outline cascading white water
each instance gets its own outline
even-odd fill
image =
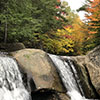
[[[57,68],[57,70],[58,70],[64,84],[68,92],[67,93],[71,98],[71,100],[88,100],[83,96],[82,96],[78,87],[75,79],[73,74],[72,70],[73,68],[73,70],[75,73],[76,75],[76,71],[74,67],[71,62],[68,62],[72,65],[70,67],[69,64],[64,60],[62,60],[60,56],[53,55],[49,54],[49,56]],[[72,66],[72,69],[71,68]]]
[[[21,75],[18,68],[16,61],[9,57],[3,56],[1,57],[0,58],[0,100],[30,100],[29,94],[25,88],[22,81]]]

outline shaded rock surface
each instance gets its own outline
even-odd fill
[[[78,57],[75,57],[73,61],[73,62],[78,73],[77,73],[79,77],[81,86],[82,86],[83,91],[86,98],[91,98],[89,99],[93,98],[97,98],[98,97],[96,93],[95,94],[95,90],[93,86],[92,85],[90,77],[87,69],[86,70],[87,66],[86,68],[84,61],[84,57],[80,57],[82,56]]]
[[[10,52],[18,50],[25,49],[25,47],[23,43],[0,43],[0,50],[3,51]]]
[[[58,91],[47,89],[41,89],[39,90],[34,92],[34,90],[31,94],[32,98],[32,100],[70,100],[68,96],[66,94],[57,92]]]
[[[74,64],[77,66],[75,66],[78,72],[80,79],[81,82],[80,83],[82,84],[83,90],[86,96],[86,97],[91,98],[91,97],[94,98],[98,98],[96,97],[100,98],[100,46],[97,47],[93,50],[89,52],[86,56],[80,56],[72,57],[74,61]]]
[[[85,60],[86,66],[88,70],[92,83],[100,97],[100,46],[97,47],[93,50],[88,53]]]

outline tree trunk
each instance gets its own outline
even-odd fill
[[[4,41],[4,43],[7,43],[7,19],[6,17],[5,29]]]

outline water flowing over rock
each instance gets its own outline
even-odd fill
[[[14,52],[11,53],[13,56],[18,62],[20,66],[20,70],[21,68],[23,73],[23,69],[26,74],[26,76],[24,73],[25,79],[26,80],[27,80],[30,85],[30,79],[33,79],[34,83],[33,82],[31,83],[35,85],[35,88],[32,87],[30,91],[30,89],[28,89],[32,96],[32,100],[69,100],[69,98],[67,94],[66,95],[66,90],[62,83],[60,78],[59,77],[58,73],[51,60],[45,52],[41,50],[37,49],[25,49],[21,50]]]
[[[56,67],[58,70],[64,84],[67,90],[67,94],[70,96],[71,100],[86,100],[84,96],[83,98],[81,95],[81,91],[83,93],[82,89],[81,89],[80,85],[77,81],[79,80],[76,79],[75,81],[75,77],[77,78],[78,78],[75,68],[74,68],[72,63],[71,62],[69,58],[66,59],[69,61],[62,60],[62,58],[60,56],[52,55],[49,54],[50,57],[56,66]],[[73,75],[75,74],[75,76]],[[73,71],[75,72],[72,72]]]
[[[16,61],[9,57],[4,56],[0,56],[0,100],[30,100],[30,98],[29,94],[25,88],[22,81],[21,75],[19,71],[18,67],[16,63]]]
[[[33,98],[35,98],[37,99],[34,100],[44,100],[42,98],[44,94],[43,94],[41,98],[38,99],[36,97],[35,94],[37,95],[39,92],[41,96],[40,90],[43,91],[45,90],[43,89],[48,89],[55,90],[61,92],[66,92],[65,88],[61,85],[61,81],[58,75],[59,72],[63,79],[64,80],[66,80],[65,85],[66,83],[67,93],[71,98],[73,100],[88,100],[85,98],[88,98],[92,100],[98,98],[98,100],[99,100],[100,92],[100,64],[99,66],[100,60],[100,46],[96,49],[95,49],[84,56],[70,56],[71,62],[67,56],[60,56],[61,59],[60,58],[59,60],[62,64],[61,60],[63,60],[64,61],[63,65],[65,66],[63,71],[63,69],[58,69],[58,74],[56,69],[55,70],[55,66],[58,63],[58,65],[60,65],[59,63],[55,61],[52,62],[52,61],[47,55],[44,51],[37,49],[25,49],[14,52],[11,53],[21,66],[20,68],[24,69],[25,73],[27,73],[26,77],[27,75],[31,76],[31,79],[35,81],[30,83],[34,84],[35,88],[31,88]],[[64,75],[59,71],[62,71],[66,74],[68,72],[71,77],[74,76],[75,79],[68,77],[69,84],[66,79],[66,78],[68,75]],[[72,74],[70,71],[68,65],[71,67]],[[60,99],[63,100],[69,100],[68,96],[67,95],[67,99]],[[71,84],[70,78],[73,82]],[[29,80],[29,77],[26,78]],[[73,74],[73,70],[75,74]],[[71,87],[70,89],[67,87]],[[49,100],[53,100],[55,99],[51,99]],[[58,59],[57,57],[56,60],[58,60]],[[55,64],[52,63],[57,63],[54,65]],[[48,100],[50,99],[45,99]],[[66,68],[67,66],[67,70]],[[73,84],[74,82],[74,86]],[[76,83],[76,87],[75,85]],[[78,85],[78,89],[77,87]],[[83,89],[83,93],[82,91]],[[57,100],[59,100],[58,98]],[[47,91],[46,92],[47,94]],[[77,97],[79,98],[76,98]]]

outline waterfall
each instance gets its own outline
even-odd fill
[[[74,66],[71,61],[69,56],[68,58],[67,56],[67,60],[69,61],[61,60],[63,59],[59,56],[48,54],[51,59],[55,65],[63,82],[65,87],[67,90],[67,94],[70,96],[71,100],[88,100],[86,99],[85,98],[85,97],[81,95],[81,91],[83,93],[82,89],[79,83],[79,80],[77,80],[78,78],[76,70],[74,67]],[[75,78],[76,76],[76,80]]]
[[[19,71],[17,64],[15,60],[9,57],[3,56],[1,56],[0,59],[0,100],[30,100],[29,94],[25,88],[22,81],[21,74]]]

